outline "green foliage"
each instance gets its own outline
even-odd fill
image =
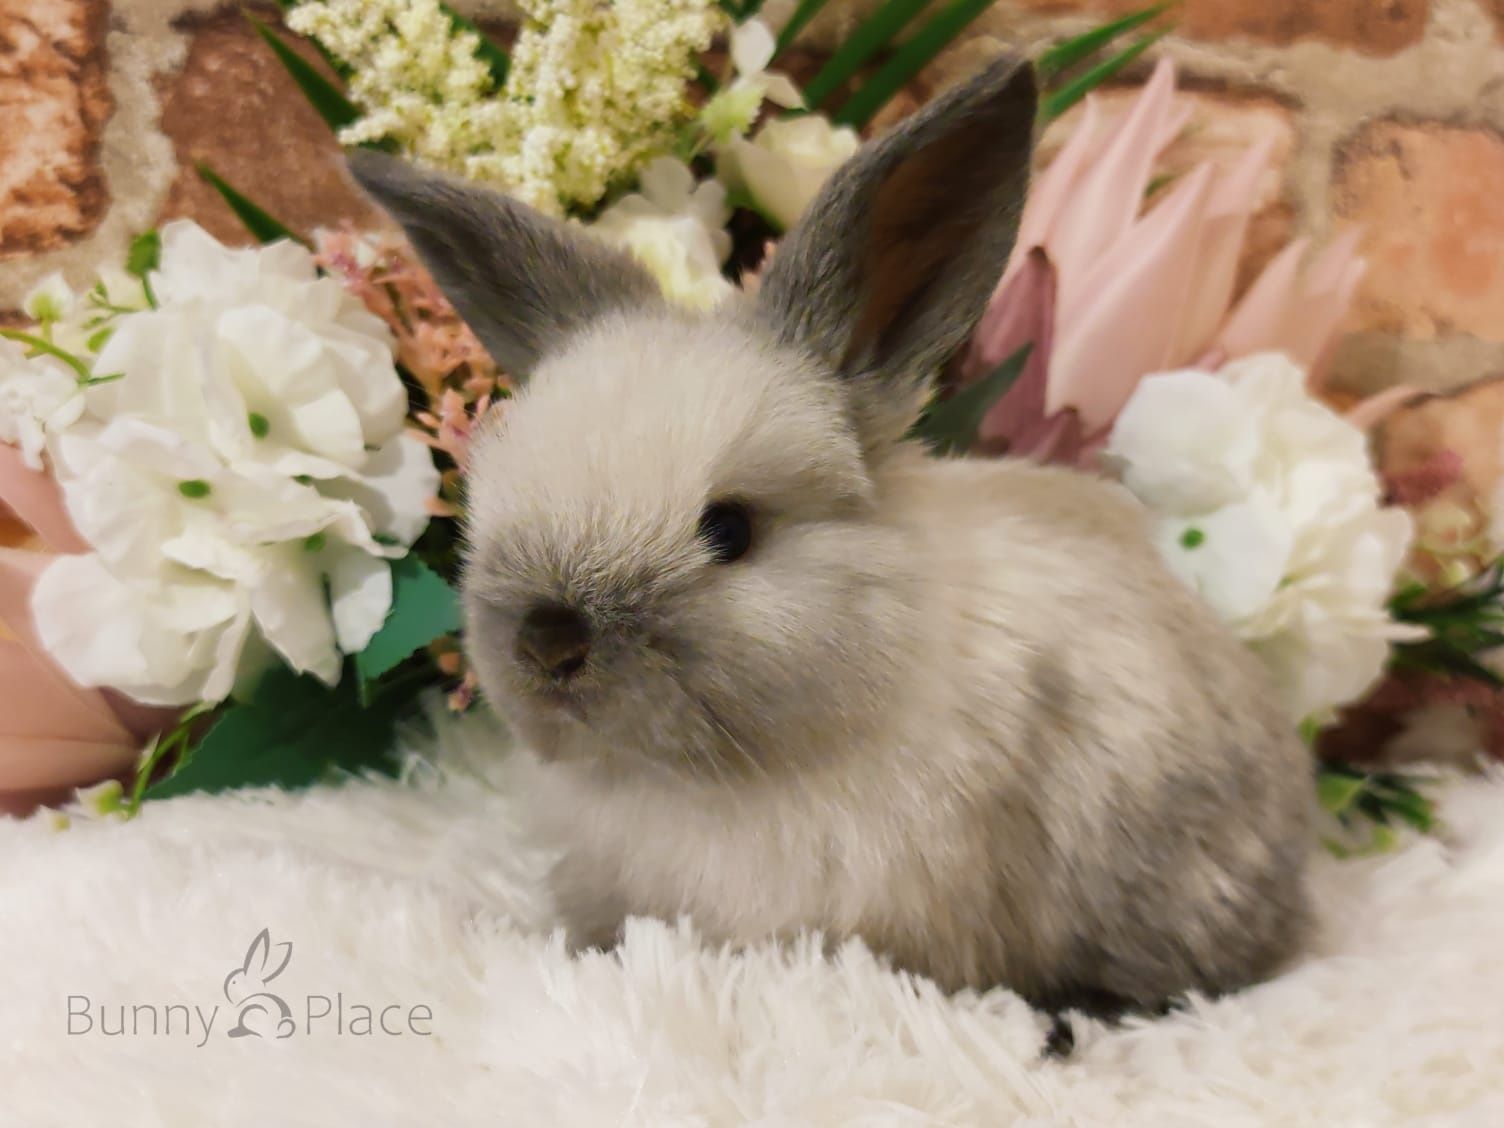
[[[283,223],[230,185],[204,162],[198,162],[195,166],[199,176],[214,188],[257,240],[263,245],[280,239],[288,239],[307,245],[307,241],[297,235]]]
[[[157,269],[160,260],[161,242],[159,233],[155,230],[148,230],[135,237],[129,246],[126,261],[126,270],[135,277],[144,279],[148,273]]]
[[[783,52],[824,8],[828,0],[800,0],[795,10],[780,32],[776,40],[775,57]]]
[[[1007,358],[990,373],[947,399],[933,401],[911,430],[910,436],[924,441],[939,455],[963,453],[973,445],[978,431],[988,412],[1020,377],[1033,345],[1025,345]]]
[[[928,4],[930,0],[888,0],[858,26],[805,87],[806,104],[812,108],[818,107],[833,93],[854,76],[858,68],[875,54],[889,46],[893,40]]]
[[[1113,77],[1162,38],[1167,32],[1162,30],[1145,35],[1123,51],[1093,67],[1083,74],[1040,98],[1039,116],[1042,123],[1047,123],[1061,116],[1094,89]]]
[[[360,116],[359,108],[310,63],[291,48],[264,23],[247,11],[247,18],[313,107],[333,130],[337,131],[355,122]]]
[[[392,750],[394,724],[413,704],[410,696],[392,695],[363,702],[354,670],[347,667],[339,684],[333,688],[280,667],[266,674],[249,702],[228,704],[194,748],[188,750],[188,737],[179,737],[172,749],[159,744],[138,777],[133,803],[194,793],[215,793],[247,787],[270,786],[299,789],[343,772],[377,771],[392,774],[397,767]],[[150,782],[150,773],[170,750],[180,755],[175,769],[160,781]]]
[[[1499,559],[1477,578],[1459,586],[1435,594],[1417,583],[1401,589],[1390,601],[1390,611],[1395,620],[1424,628],[1429,634],[1421,640],[1397,643],[1392,649],[1393,666],[1479,681],[1495,688],[1504,688],[1504,678],[1479,660],[1480,655],[1504,646],[1504,558]]]
[[[1359,834],[1366,826],[1366,835],[1357,846],[1333,840],[1326,840],[1327,848],[1340,857],[1359,856],[1388,850],[1395,842],[1394,825],[1405,825],[1420,833],[1430,833],[1437,825],[1434,803],[1420,791],[1417,781],[1395,772],[1371,772],[1345,764],[1325,762],[1318,768],[1317,793],[1321,806],[1351,835]]]
[[[993,0],[953,0],[943,10],[895,50],[885,64],[853,94],[834,116],[836,123],[861,128],[926,66],[956,39],[965,28],[992,4]]]
[[[401,664],[420,648],[440,637],[458,631],[463,623],[457,596],[448,583],[412,553],[393,562],[393,603],[386,622],[354,661],[362,683],[372,682]]]
[[[1061,42],[1043,52],[1036,63],[1036,68],[1042,80],[1052,81],[1065,71],[1090,58],[1122,35],[1153,21],[1172,7],[1174,3],[1166,2],[1128,15]]]

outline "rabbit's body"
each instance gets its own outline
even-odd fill
[[[811,731],[808,747],[778,749],[773,772],[734,763],[697,777],[670,771],[602,772],[598,759],[536,765],[537,811],[568,850],[555,884],[576,942],[606,943],[627,915],[690,916],[710,940],[737,944],[816,929],[835,941],[853,935],[949,988],[1006,983],[1041,1003],[1075,1003],[1105,995],[1147,1006],[1189,988],[1217,992],[1261,976],[1292,949],[1303,913],[1301,861],[1307,846],[1308,755],[1276,711],[1259,665],[1166,570],[1144,536],[1136,503],[1113,487],[1070,472],[1020,464],[927,460],[915,454],[889,465],[877,486],[876,521],[890,532],[912,578],[895,636],[903,666],[882,708],[862,716],[852,731]]]
[[[567,851],[555,878],[574,941],[609,944],[628,914],[690,915],[710,939],[738,943],[818,929],[832,939],[853,936],[950,988],[1006,983],[1044,1004],[1113,999],[1147,1006],[1188,989],[1225,990],[1261,977],[1294,945],[1302,918],[1309,764],[1260,665],[1155,556],[1134,503],[1118,487],[1069,472],[1016,464],[931,460],[904,437],[926,396],[928,375],[966,340],[1008,258],[1036,106],[1029,71],[1003,63],[924,110],[841,168],[779,248],[756,296],[706,316],[670,311],[634,262],[492,193],[423,176],[372,153],[355,160],[359,178],[400,218],[447,293],[505,370],[528,382],[470,453],[466,595],[468,648],[484,689],[538,756],[534,808]]]

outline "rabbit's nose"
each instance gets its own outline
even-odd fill
[[[572,677],[584,667],[590,650],[590,629],[584,618],[573,609],[557,604],[544,604],[533,607],[523,618],[519,632],[518,644],[521,654],[547,674],[562,680]]]

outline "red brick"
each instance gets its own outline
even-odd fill
[[[180,72],[162,82],[162,128],[174,144],[180,171],[167,196],[160,219],[191,217],[225,242],[251,241],[243,225],[196,173],[195,162],[204,161],[230,183],[300,233],[347,218],[367,226],[377,223],[377,215],[346,175],[338,141],[240,12],[232,10],[186,21],[180,26],[191,35],[189,54]],[[305,56],[314,59],[312,49],[298,43]]]
[[[1383,121],[1367,124],[1340,146],[1334,172],[1333,196],[1336,215],[1364,225],[1364,253],[1371,264],[1357,303],[1357,327],[1403,333],[1411,338],[1426,339],[1458,331],[1490,341],[1504,341],[1504,156],[1504,138],[1492,130],[1437,123]]]
[[[1390,55],[1418,42],[1423,36],[1428,13],[1428,0],[1183,0],[1170,15],[1177,34],[1210,41],[1241,40],[1285,46],[1303,40],[1318,40],[1376,55]],[[1144,8],[1144,0],[1011,0],[1016,7],[1042,14],[1081,13],[1096,15],[1122,15]]]
[[[100,134],[112,108],[106,81],[104,45],[107,11],[104,0],[8,0],[0,9],[0,256],[48,251],[83,237],[97,225],[105,210],[108,195],[98,160]]]

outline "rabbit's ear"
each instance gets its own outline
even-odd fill
[[[1028,182],[1037,93],[1030,65],[1005,57],[867,146],[835,172],[797,226],[777,249],[759,293],[759,313],[783,339],[812,350],[850,381],[856,417],[868,449],[901,438],[920,408],[931,376],[973,330],[1008,260]]]
[[[247,951],[244,964],[241,970],[251,974],[266,964],[270,946],[269,929],[264,928],[254,938]]]
[[[660,292],[652,277],[626,254],[579,234],[504,195],[450,178],[423,172],[398,159],[360,148],[349,155],[349,165],[359,184],[402,226],[436,282],[499,365],[513,380],[526,380],[540,359],[571,333],[611,311],[661,301]]]
[[[268,982],[280,975],[290,961],[293,946],[291,942],[282,942],[272,946],[263,966],[262,983]]]

